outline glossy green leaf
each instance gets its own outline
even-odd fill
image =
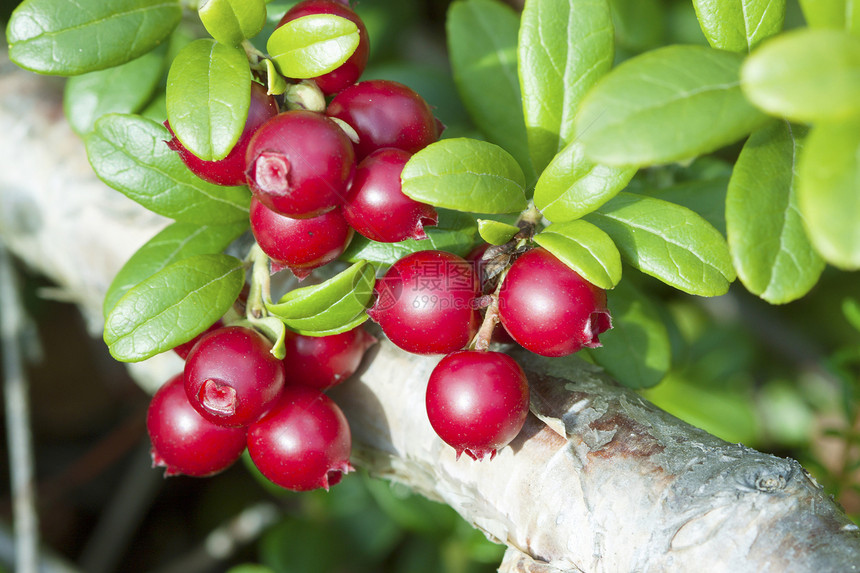
[[[586,280],[603,289],[612,289],[621,280],[622,268],[620,253],[611,238],[599,228],[583,219],[568,222],[552,224],[534,237],[536,243],[549,251]]]
[[[589,355],[612,376],[625,386],[636,389],[649,388],[658,384],[667,373],[671,365],[671,347],[668,333],[654,302],[632,286],[629,281],[623,281],[611,292],[607,294],[609,310],[612,318],[613,328],[599,335],[603,348],[588,349]]]
[[[749,100],[768,113],[799,122],[832,121],[860,116],[860,38],[844,31],[825,29],[804,29],[781,35],[764,45],[746,60],[741,74],[743,90]]]
[[[26,0],[17,7],[10,18],[6,32],[10,59],[22,68],[45,74],[70,76],[108,68],[135,59],[154,48],[166,38],[181,20],[181,8],[178,0],[38,0]]]
[[[824,267],[824,262],[812,247],[806,235],[798,208],[797,191],[797,162],[806,130],[783,122],[775,122],[754,133],[746,143],[737,161],[728,189],[726,201],[726,217],[729,247],[739,278],[750,292],[773,304],[787,303],[803,296],[815,285]]]
[[[356,327],[367,319],[366,309],[372,298],[375,280],[374,267],[365,261],[359,261],[334,277],[320,284],[296,289],[288,292],[275,304],[267,304],[267,308],[270,313],[284,322],[287,327],[303,335],[316,336],[325,336],[346,331]]]
[[[667,19],[664,13],[663,6],[660,0],[609,0],[617,45],[621,48],[637,52],[655,48],[663,44]]]
[[[305,79],[316,77],[332,71],[341,65],[353,54],[359,43],[359,32],[356,24],[345,18],[329,14],[318,14],[297,18],[276,29],[267,42],[267,50],[281,73],[288,78]]]
[[[806,21],[811,28],[827,28],[846,29],[856,34],[860,33],[860,12],[857,8],[855,0],[799,0]]]
[[[526,0],[522,16],[518,45],[519,73],[525,121],[532,161],[536,171],[540,173],[556,154],[574,139],[574,117],[585,94],[612,66],[614,54],[614,29],[607,0]]]
[[[103,312],[106,317],[122,296],[137,284],[174,263],[186,258],[203,254],[216,254],[221,252],[248,228],[247,221],[228,225],[198,225],[178,222],[170,225],[161,231],[136,251],[115,276],[106,293],[103,305]]]
[[[742,55],[700,46],[669,46],[642,54],[624,62],[603,78],[586,97],[577,116],[577,137],[584,143],[586,155],[593,161],[610,165],[649,165],[689,159],[735,142],[765,122],[767,118],[748,103],[739,87],[739,71],[743,59]]]
[[[64,93],[64,111],[70,125],[80,135],[84,135],[92,130],[97,119],[103,115],[110,113],[138,113],[152,97],[161,79],[164,66],[164,50],[154,50],[134,60],[118,66],[73,77],[66,82]]]
[[[719,0],[692,0],[702,29],[711,46],[718,49],[740,52],[748,52],[763,40],[780,32],[785,18],[785,0],[735,0],[731,1]]]
[[[695,212],[675,204],[645,196],[622,192],[586,218],[605,231],[614,241],[624,260],[644,273],[687,293],[702,296],[717,296],[727,292],[729,285],[736,277],[726,241],[718,231]]]
[[[592,211],[613,197],[628,184],[636,172],[636,167],[614,167],[597,164],[586,158],[581,141],[573,141],[553,159],[538,179],[534,196],[535,205],[547,219],[556,223],[575,220]]]
[[[180,221],[199,224],[222,224],[242,221],[248,218],[250,194],[246,187],[223,187],[202,181],[186,168],[177,154],[169,149],[165,143],[171,137],[166,128],[155,121],[132,115],[108,114],[96,122],[95,130],[86,137],[87,154],[94,170],[102,181],[155,213]]]
[[[174,133],[184,147],[201,159],[209,161],[222,159],[228,155],[238,140],[244,128],[250,104],[251,74],[245,53],[240,49],[206,39],[199,39],[187,45],[177,56],[170,68],[166,90],[168,119]]]
[[[860,270],[860,165],[860,122],[856,121],[835,124],[822,123],[811,129],[798,164],[798,194],[800,213],[804,220],[810,238],[817,251],[831,264],[845,270]]]
[[[532,168],[522,110],[522,103],[517,66],[517,46],[520,17],[508,6],[496,0],[466,0],[452,3],[447,14],[447,39],[452,69],[458,91],[472,119],[489,141],[504,148],[516,158],[529,181],[533,181],[536,176]]]
[[[487,142],[466,138],[442,139],[413,154],[401,173],[402,192],[417,201],[440,207],[472,213],[510,213],[522,211],[527,206],[524,175],[516,160],[502,148]]]
[[[270,316],[265,317],[245,319],[236,324],[245,324],[250,327],[257,329],[272,342],[272,347],[269,352],[280,361],[285,357],[286,351],[285,345],[286,339],[286,325],[278,318]]]
[[[118,302],[105,320],[104,339],[113,357],[124,362],[137,362],[186,342],[207,328],[227,312],[238,296],[245,282],[245,273],[241,261],[233,257],[219,254],[207,254],[184,259],[170,265],[128,291]]]
[[[725,217],[727,189],[729,181],[729,176],[719,176],[714,178],[686,181],[665,188],[645,189],[639,193],[680,205],[697,213],[713,226],[724,236],[726,235],[726,222]]]
[[[478,219],[478,228],[481,238],[488,243],[494,245],[501,245],[506,243],[512,239],[520,230],[516,225],[512,225],[504,222],[486,219]]]
[[[284,77],[279,74],[273,62],[269,59],[265,59],[264,64],[266,69],[267,87],[267,94],[274,95],[280,95],[287,91],[288,85]]]
[[[261,31],[266,22],[266,5],[265,0],[201,0],[198,9],[198,14],[204,26],[211,36],[219,42],[230,45],[236,45],[247,39],[253,38]]]

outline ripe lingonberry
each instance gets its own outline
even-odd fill
[[[182,358],[186,359],[188,355],[198,341],[207,334],[224,326],[220,319],[217,321],[203,332],[199,334],[191,340],[185,343],[179,345],[173,348],[174,352]]]
[[[478,283],[472,265],[460,257],[447,252],[427,250],[410,254],[396,262],[375,285],[376,299],[372,308],[367,311],[370,317],[380,325],[385,333],[394,344],[403,349],[416,354],[445,354],[463,348],[476,333],[479,325],[479,314],[476,308],[476,298],[478,294]]]
[[[299,280],[307,277],[313,270],[335,259],[343,252],[353,236],[353,231],[345,221],[339,208],[313,218],[295,219],[281,215],[269,209],[252,197],[250,211],[251,230],[260,247],[273,260],[273,269],[289,268]]]
[[[295,19],[306,16],[320,14],[330,14],[348,19],[357,25],[359,33],[359,43],[356,49],[346,62],[333,71],[317,77],[313,78],[322,92],[327,95],[332,95],[355,83],[364,71],[369,56],[369,37],[365,26],[360,17],[343,2],[336,0],[303,0],[291,8],[283,17],[277,25],[279,27]]]
[[[165,467],[165,476],[181,474],[198,477],[213,475],[229,467],[244,451],[246,443],[246,428],[228,428],[214,424],[201,416],[191,405],[186,395],[183,375],[179,374],[163,385],[152,398],[147,412],[147,428],[152,444],[151,453],[154,467]]]
[[[285,342],[285,354],[284,361],[290,373],[290,381],[324,390],[344,382],[357,370],[367,349],[375,343],[376,339],[362,328],[359,327],[339,334],[320,337],[314,337],[288,333]]]
[[[606,304],[606,293],[584,279],[544,248],[535,248],[520,256],[513,264],[505,277],[499,293],[499,315],[503,326],[515,341],[532,352],[545,356],[564,356],[575,352],[584,347],[593,348],[601,346],[597,336],[611,327],[611,319]]]
[[[215,161],[206,161],[199,158],[186,149],[175,136],[167,143],[168,147],[176,152],[188,168],[199,177],[205,181],[224,186],[246,185],[246,150],[253,135],[262,124],[278,114],[279,110],[277,103],[273,96],[267,95],[266,88],[256,82],[252,82],[250,105],[245,125],[239,139],[230,152],[225,158]],[[169,123],[166,120],[164,124],[173,136]]]
[[[528,412],[529,398],[528,382],[522,369],[516,361],[507,355],[498,352],[460,351],[448,355],[441,360],[431,373],[426,392],[427,415],[432,427],[443,441],[455,448],[458,458],[464,452],[473,459],[480,460],[489,453],[491,460],[498,451],[516,437],[524,423]]]
[[[405,85],[390,80],[368,80],[353,85],[340,92],[330,103],[326,112],[329,116],[343,120],[355,130],[360,139],[355,146],[356,156],[359,161],[377,149],[393,147],[413,154],[438,139],[444,127],[434,116],[430,107],[421,96]]]
[[[231,427],[246,426],[259,418],[274,404],[285,383],[284,364],[271,354],[272,343],[260,333],[250,328],[239,326],[228,326],[204,335],[188,355],[185,367],[185,386],[189,401],[202,416],[215,424]]]
[[[358,165],[343,208],[343,214],[348,223],[360,234],[375,241],[384,242],[395,242],[407,239],[423,239],[427,236],[424,230],[424,225],[435,225],[439,218],[433,206],[418,202],[406,196],[401,189],[401,173],[411,154],[395,148],[385,148],[373,152]]]
[[[295,218],[315,217],[342,204],[354,170],[355,159],[352,142],[336,123],[322,114],[300,110],[280,113],[262,125],[253,136],[246,151],[247,181],[256,198],[269,208],[283,215]]]
[[[296,385],[286,387],[280,399],[270,412],[248,428],[248,450],[252,461],[264,476],[277,485],[295,491],[304,491],[321,488],[327,489],[340,481],[343,475],[353,469],[349,462],[351,446],[351,434],[345,415],[335,403],[318,389]]]

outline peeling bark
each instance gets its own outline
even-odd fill
[[[491,462],[455,461],[454,451],[437,439],[424,414],[424,387],[437,358],[411,356],[384,342],[369,354],[360,375],[331,393],[349,417],[355,441],[354,461],[378,476],[403,483],[426,496],[447,503],[487,535],[509,547],[499,571],[533,573],[651,571],[860,571],[860,531],[796,461],[779,458],[723,441],[678,420],[612,380],[600,370],[576,358],[546,360],[523,352],[516,355],[529,375],[532,392],[531,414],[520,436]],[[101,328],[101,299],[115,272],[136,249],[167,223],[101,184],[90,171],[82,145],[63,120],[58,82],[19,71],[2,55],[0,71],[0,236],[10,249],[60,285],[66,298],[80,306],[96,334]],[[181,366],[169,353],[135,366],[133,371],[150,391]]]

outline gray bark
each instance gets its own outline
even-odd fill
[[[509,548],[500,570],[538,573],[650,571],[860,571],[860,531],[795,460],[783,459],[724,442],[665,413],[592,366],[575,358],[548,361],[522,352],[517,356],[529,374],[533,409],[520,436],[492,461],[455,460],[454,451],[437,439],[424,414],[423,389],[437,359],[409,355],[384,342],[371,352],[360,375],[331,393],[349,417],[354,439],[354,463],[381,477],[400,482],[429,497],[453,506],[464,518]],[[100,183],[89,169],[82,144],[63,121],[58,82],[15,69],[2,57],[0,74],[0,237],[15,253],[56,282],[67,300],[76,303],[90,320],[95,335],[101,329],[101,297],[121,263],[166,223]],[[150,391],[182,366],[176,358],[167,354],[134,366],[134,372]]]

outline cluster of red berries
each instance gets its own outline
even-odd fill
[[[375,342],[375,338],[360,328],[327,337],[310,337],[290,333],[286,340],[286,357],[281,361],[271,354],[272,343],[251,327],[216,325],[194,340],[175,349],[186,361],[184,370],[161,387],[152,399],[148,412],[147,425],[152,444],[153,465],[166,467],[166,475],[182,474],[199,477],[212,475],[229,467],[247,448],[252,461],[265,477],[282,487],[297,491],[328,487],[335,484],[352,468],[349,463],[352,436],[344,413],[323,391],[344,381],[356,371],[367,349]]]

